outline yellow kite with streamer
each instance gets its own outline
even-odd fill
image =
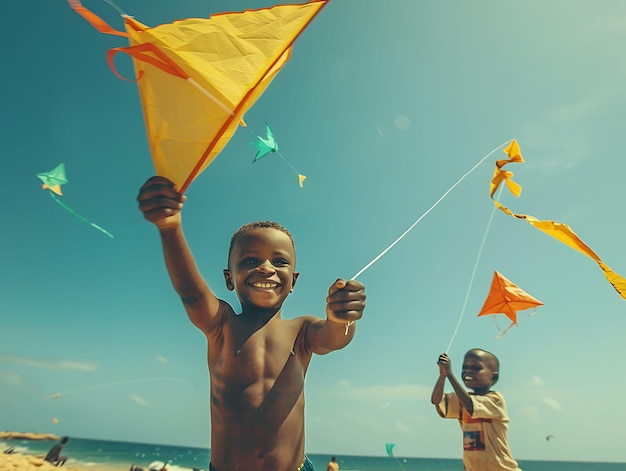
[[[214,14],[209,18],[191,18],[149,28],[128,15],[122,14],[127,32],[117,31],[82,5],[79,0],[68,0],[71,7],[88,21],[100,32],[127,37],[131,45],[108,50],[109,67],[119,76],[113,64],[113,57],[120,52],[130,55],[133,59],[152,159],[157,173],[172,180],[181,192],[211,163],[232,137],[247,110],[254,104],[289,58],[294,41],[329,0],[312,0],[303,4],[285,4],[272,7],[235,13]]]
[[[520,214],[515,214],[493,198],[495,192],[503,181],[504,181],[511,192],[518,198],[521,193],[521,186],[511,180],[513,173],[503,170],[504,166],[513,162],[524,163],[517,140],[513,140],[503,151],[508,155],[509,159],[498,160],[490,186],[490,195],[496,206],[505,213],[516,218],[525,220],[539,230],[596,261],[604,273],[606,278],[616,290],[622,298],[626,299],[626,279],[616,273],[601,260],[599,256],[576,235],[570,227],[565,224],[547,220],[539,220],[530,215]]]

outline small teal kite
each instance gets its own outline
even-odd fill
[[[395,444],[393,443],[386,443],[386,451],[388,455],[388,456],[393,457],[393,449],[395,446]]]
[[[266,138],[257,135],[257,142],[252,142],[250,143],[256,147],[257,152],[253,160],[255,162],[270,153],[275,153],[281,157],[298,176],[300,188],[303,188],[303,182],[307,177],[299,173],[285,158],[279,151],[279,147],[269,126],[266,122]]]
[[[386,449],[388,456],[392,458],[400,468],[404,471],[406,471],[404,467],[402,465],[394,455],[393,450],[396,445],[395,443],[386,443]]]
[[[85,218],[74,210],[63,203],[56,195],[62,196],[61,185],[68,183],[68,179],[66,177],[64,163],[61,163],[51,171],[35,174],[42,182],[42,189],[49,190],[48,192],[53,199],[66,210],[81,220],[113,239],[113,235],[103,228]]]

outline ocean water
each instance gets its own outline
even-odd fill
[[[128,471],[132,463],[146,468],[155,461],[170,463],[170,471],[190,471],[194,469],[207,470],[210,459],[209,449],[124,442],[83,439],[71,437],[64,450],[69,459],[65,466],[102,471]],[[426,458],[407,458],[383,456],[338,456],[337,460],[340,466],[340,471],[463,471],[462,460]],[[626,463],[556,462],[518,460],[522,471],[626,471]],[[12,445],[20,452],[35,455],[44,454],[57,442],[22,440],[0,441],[0,451]],[[308,454],[317,471],[324,471],[331,455]]]

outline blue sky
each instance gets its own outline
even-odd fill
[[[392,242],[489,151],[515,137],[527,162],[509,166],[524,189],[519,200],[503,193],[502,202],[514,211],[568,224],[615,272],[626,274],[624,207],[626,163],[622,143],[626,104],[626,4],[619,0],[486,1],[332,0],[297,41],[291,59],[246,116],[248,127],[239,129],[224,151],[190,187],[184,213],[185,231],[204,277],[221,297],[236,304],[236,297],[222,286],[229,236],[244,222],[274,218],[292,230],[298,253],[299,284],[284,308],[284,317],[323,313],[327,288],[338,276],[351,277]],[[153,173],[136,85],[116,78],[105,63],[107,49],[124,45],[124,39],[98,34],[62,0],[41,2],[10,2],[3,6],[2,124],[0,131],[5,168],[3,229],[0,233],[0,389],[1,429],[50,432],[80,437],[207,447],[210,441],[206,345],[203,335],[191,325],[167,278],[156,229],[142,219],[134,201],[139,188]],[[459,425],[438,418],[428,399],[438,373],[436,359],[449,343],[459,317],[463,319],[449,353],[457,374],[466,349],[482,346],[501,358],[499,389],[509,402],[511,450],[517,459],[624,461],[626,409],[609,398],[626,388],[620,369],[625,355],[626,305],[594,262],[518,220],[493,212],[487,189],[500,150],[467,177],[393,249],[359,277],[367,288],[368,304],[354,340],[345,350],[314,358],[306,382],[307,452],[314,453],[385,455],[384,442],[395,442],[397,456],[461,457]],[[180,18],[269,6],[265,0],[118,0],[119,7],[149,26]],[[533,316],[519,312],[519,326],[497,340],[498,328],[490,317],[477,318],[495,269],[545,303]],[[69,179],[62,201],[115,235],[110,239],[67,213],[41,190],[35,174],[52,168],[64,161]],[[291,169],[275,155],[251,164],[255,151],[249,143],[268,121],[284,155],[307,179],[301,190]],[[85,5],[120,29],[120,16],[102,0],[85,1]],[[487,233],[466,308],[462,309],[481,242]]]

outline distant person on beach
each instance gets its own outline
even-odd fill
[[[439,377],[432,392],[431,401],[441,417],[458,419],[463,432],[463,462],[466,471],[521,471],[509,450],[507,431],[508,418],[506,404],[503,396],[490,388],[497,382],[499,375],[499,361],[496,356],[482,349],[471,349],[465,355],[462,367],[462,379],[465,385],[474,392],[468,393],[452,372],[450,359],[446,353],[441,354],[438,359]],[[444,394],[444,384],[447,377],[455,393]]]
[[[155,461],[150,464],[148,468],[145,468],[132,464],[129,471],[168,471],[169,468],[168,463],[164,463],[159,461]]]
[[[150,464],[149,468],[145,468],[132,464],[129,471],[167,471],[168,469],[168,463],[164,464],[160,463],[156,467],[154,463]]]
[[[61,454],[65,445],[68,443],[70,437],[64,436],[57,445],[54,445],[47,454],[43,460],[50,462],[56,466],[63,466],[68,458],[66,456],[62,456]]]
[[[200,274],[183,233],[181,219],[181,209],[186,198],[178,192],[171,181],[162,177],[152,177],[142,187],[137,199],[145,218],[157,226],[160,234],[166,265],[174,288],[180,297],[192,323],[204,333],[208,342],[208,364],[210,376],[211,456],[210,470],[215,471],[302,471],[314,469],[305,454],[304,431],[304,389],[305,375],[313,354],[325,354],[345,347],[353,338],[356,327],[353,323],[362,317],[365,304],[365,291],[361,282],[338,279],[330,286],[326,300],[326,319],[308,315],[286,320],[282,316],[282,304],[293,290],[299,274],[295,269],[296,259],[295,247],[291,234],[278,223],[268,221],[246,224],[233,234],[223,275],[227,290],[235,292],[241,304],[241,312],[237,313],[227,302],[217,298]],[[275,197],[260,197],[254,204],[276,204]],[[220,221],[210,220],[210,226],[214,232]]]
[[[336,458],[337,457],[333,456],[330,461],[327,465],[327,470],[325,471],[338,471],[339,469],[339,465],[336,460]]]

